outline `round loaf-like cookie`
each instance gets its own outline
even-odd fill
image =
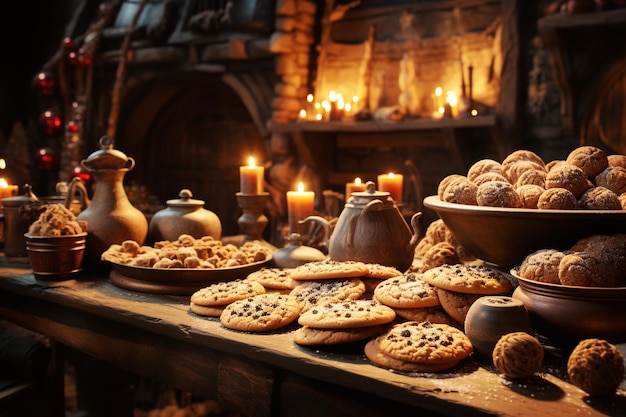
[[[477,186],[479,186],[487,182],[492,181],[498,181],[509,182],[509,181],[504,175],[496,173],[497,172],[486,172],[476,177],[473,181]]]
[[[309,262],[298,266],[292,269],[290,273],[292,279],[296,281],[326,279],[349,278],[364,276],[369,273],[369,269],[366,263],[354,261],[346,261],[325,260]]]
[[[503,273],[493,268],[484,265],[462,264],[455,265],[443,265],[426,271],[421,275],[421,279],[438,288],[442,288],[449,291],[473,294],[491,295],[508,293],[513,290],[513,285],[510,279]]]
[[[571,286],[596,287],[615,287],[619,278],[619,274],[613,266],[607,263],[605,257],[594,256],[586,252],[576,252],[566,254],[561,261],[559,265],[559,280],[562,285]]]
[[[415,273],[408,273],[398,277],[388,279],[382,282],[375,288],[374,293],[375,298],[380,302],[390,307],[405,308],[418,308],[435,306],[440,304],[436,291],[436,288],[421,279],[421,274]]]
[[[422,272],[444,264],[457,264],[462,262],[456,250],[455,246],[447,242],[443,241],[436,244],[429,248],[423,256],[421,273]]]
[[[358,299],[356,300],[348,300],[340,302],[320,304],[313,307],[302,313],[298,320],[299,325],[320,329],[336,329],[355,328],[386,324],[394,320],[396,316],[394,310],[387,306],[372,300]]]
[[[332,302],[337,302],[357,299],[365,293],[365,285],[361,279],[357,278],[352,278],[348,279],[338,279],[315,281],[305,281],[291,290],[290,295],[294,297],[298,303],[302,312],[306,311],[315,305]]]
[[[566,159],[566,163],[577,166],[582,169],[582,170],[588,178],[593,178],[608,167],[608,159],[606,154],[602,149],[592,146],[587,145],[576,148],[570,152]]]
[[[540,371],[543,365],[544,351],[543,347],[536,338],[525,332],[514,332],[503,335],[496,344],[492,353],[493,362],[496,368],[504,375],[510,378],[524,378],[529,377]]]
[[[476,178],[482,174],[489,173],[494,173],[498,174],[503,175],[503,171],[501,163],[492,159],[485,158],[477,161],[471,165],[468,171],[467,176],[469,180],[474,182]]]
[[[476,198],[476,194],[478,186],[465,177],[453,180],[444,190],[442,200],[446,202],[453,203],[471,205],[477,205]]]
[[[513,187],[510,182],[496,181],[490,181],[480,185],[477,190],[476,197],[477,204],[480,206],[499,207],[518,208],[522,205],[519,196]]]
[[[519,149],[512,152],[506,156],[502,163],[503,166],[509,165],[516,162],[521,161],[530,161],[538,164],[545,167],[545,163],[541,157],[532,151],[523,149]]]
[[[545,189],[545,182],[547,173],[543,170],[531,169],[520,174],[515,184],[516,189],[524,185],[538,185]]]
[[[471,342],[464,332],[452,326],[427,322],[417,322],[409,321],[391,326],[384,334],[377,338],[379,347],[384,354],[399,360],[416,363],[431,364],[437,364],[457,362],[469,356],[474,350]]]
[[[440,200],[444,201],[444,193],[446,188],[453,182],[460,179],[466,178],[465,176],[458,174],[451,174],[445,177],[439,182],[437,190],[437,194]]]
[[[548,188],[540,196],[537,203],[537,208],[541,210],[553,209],[560,210],[569,210],[578,208],[578,202],[574,194],[569,190],[565,188]]]
[[[606,188],[601,186],[599,187],[593,187],[587,190],[579,199],[579,207],[584,209],[599,210],[622,210],[618,195]]]
[[[293,322],[299,317],[300,309],[298,304],[293,296],[278,294],[266,294],[257,295],[236,301],[225,307],[220,317],[220,321],[223,326],[229,329],[252,332],[264,332],[273,331],[284,327]]]
[[[411,373],[424,373],[439,372],[450,369],[457,365],[460,361],[453,361],[434,364],[409,362],[397,359],[387,355],[382,351],[379,345],[379,337],[370,340],[364,347],[364,352],[367,358],[374,364],[386,369],[392,369],[396,371]]]
[[[532,161],[525,160],[521,160],[508,165],[504,166],[504,174],[511,184],[517,184],[519,179],[525,172],[530,171],[545,171],[545,166]]]
[[[448,229],[443,220],[439,218],[431,222],[426,229],[424,237],[426,238],[430,238],[434,245],[435,244],[446,240],[446,236]]]
[[[610,167],[615,167],[619,166],[625,168],[626,168],[626,155],[617,154],[607,155],[608,165]]]
[[[356,328],[336,329],[318,329],[306,326],[298,328],[293,334],[295,343],[299,345],[308,346],[335,345],[351,343],[357,342],[373,338],[381,334],[385,331],[384,327],[380,325]]]
[[[522,278],[554,284],[560,284],[559,273],[559,266],[562,259],[565,256],[564,252],[554,249],[541,249],[527,256],[522,262],[519,269],[519,274]]]
[[[475,301],[484,295],[478,294],[473,294],[461,293],[442,289],[438,287],[437,292],[441,305],[444,311],[457,322],[462,325],[464,325],[467,314],[470,308]]]
[[[570,354],[567,363],[567,371],[571,382],[589,394],[600,396],[609,396],[614,394],[624,378],[625,369],[624,366],[624,358],[621,352],[612,344],[605,340],[593,338],[580,341]]]
[[[609,167],[604,170],[595,177],[594,181],[596,186],[605,187],[619,195],[626,192],[626,168],[618,166],[619,167]]]
[[[618,196],[618,200],[619,199],[622,209],[622,210],[626,210],[626,193],[623,193]]]
[[[562,164],[566,163],[565,160],[552,160],[546,164],[546,172],[548,172],[554,168]]]
[[[191,295],[190,301],[199,306],[222,306],[247,297],[265,293],[265,288],[259,282],[252,282],[238,279],[233,281],[217,282],[208,286],[198,290]]]
[[[534,209],[538,209],[538,202],[541,195],[546,189],[537,185],[531,184],[527,184],[516,188],[518,194],[523,208]]]
[[[260,283],[262,285],[267,289],[291,290],[299,283],[291,278],[291,268],[268,268],[264,267],[259,270],[251,273],[246,277],[246,280]]]
[[[545,186],[546,189],[555,188],[565,188],[572,192],[577,200],[587,189],[592,187],[593,183],[589,180],[583,170],[577,166],[566,163],[555,167],[547,173],[546,177]]]

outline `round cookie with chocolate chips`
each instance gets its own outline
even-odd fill
[[[313,307],[302,313],[298,319],[298,323],[303,326],[321,329],[338,329],[363,327],[386,324],[394,320],[396,316],[394,310],[387,306],[372,300],[359,299],[355,300],[348,300],[341,302],[321,304]]]
[[[436,306],[440,304],[437,295],[435,287],[421,279],[421,274],[417,273],[409,273],[397,277],[388,279],[380,283],[374,290],[374,296],[376,300],[390,307],[409,308],[415,308]]]
[[[425,271],[420,278],[435,287],[441,288],[451,291],[464,293],[488,295],[508,293],[513,290],[513,285],[511,281],[504,273],[485,265],[461,264],[455,265],[444,265]]]
[[[299,345],[309,346],[330,345],[347,344],[366,340],[384,333],[385,328],[381,325],[363,327],[339,329],[320,329],[304,326],[297,329],[294,333],[294,342]]]
[[[190,301],[199,306],[222,306],[243,298],[265,293],[265,288],[260,283],[241,280],[233,280],[235,281],[220,282],[214,283],[195,292],[191,295]]]
[[[345,261],[325,260],[323,261],[315,261],[306,263],[296,267],[291,270],[291,278],[298,281],[349,278],[364,276],[368,274],[370,270],[366,264],[362,262],[352,261]]]
[[[318,305],[325,303],[339,302],[347,300],[354,300],[359,298],[365,293],[366,287],[362,280],[358,278],[351,278],[349,279],[338,279],[314,281],[304,281],[293,289],[290,293],[296,300],[300,307],[302,312],[306,311],[312,307]]]
[[[402,361],[432,365],[456,363],[473,353],[473,347],[471,342],[464,332],[452,326],[427,322],[414,322],[410,321],[394,325],[378,338],[378,345],[384,354]]]
[[[373,364],[386,369],[392,369],[398,371],[410,373],[419,373],[440,372],[451,368],[457,365],[460,361],[454,361],[434,364],[410,362],[397,359],[386,354],[379,346],[379,337],[371,340],[365,345],[364,351],[365,355]]]
[[[299,306],[294,297],[275,293],[257,295],[236,301],[226,306],[220,317],[220,322],[224,327],[235,330],[251,332],[264,332],[273,331],[282,328],[295,321],[299,317],[300,311]]]

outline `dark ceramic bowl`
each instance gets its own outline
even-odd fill
[[[613,343],[621,343],[626,342],[626,287],[590,287],[566,286],[530,280],[520,277],[517,268],[513,268],[510,273],[518,280],[518,286],[511,297],[515,299],[522,301],[529,314],[532,329],[556,344],[565,347],[572,347],[581,340],[589,338],[605,339]]]
[[[436,195],[424,198],[424,206],[435,211],[444,222],[458,242],[471,254],[485,261],[504,267],[510,268],[521,264],[525,257],[539,249],[569,249],[578,239],[596,234],[605,234],[626,233],[626,210],[549,210],[502,208],[477,206],[443,202]]]

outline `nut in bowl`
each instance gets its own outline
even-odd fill
[[[26,247],[30,263],[35,277],[42,280],[64,280],[72,278],[82,271],[83,259],[86,245],[87,229],[86,223],[78,221],[73,213],[61,204],[44,204],[39,209],[39,217],[29,227],[28,232],[24,235],[26,239]]]
[[[460,245],[469,253],[485,261],[509,268],[520,265],[526,256],[540,248],[568,248],[581,238],[597,234],[605,234],[626,233],[626,210],[546,210],[481,206],[444,202],[435,195],[424,198],[424,206],[435,211],[444,222]]]
[[[511,273],[518,281],[519,285],[514,292],[512,297],[523,302],[529,313],[532,328],[547,339],[560,347],[569,348],[573,346],[581,340],[588,338],[595,338],[604,339],[614,343],[626,342],[626,287],[593,287],[571,286],[541,282],[523,278],[518,274],[518,268],[512,268]]]

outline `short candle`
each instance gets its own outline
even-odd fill
[[[242,194],[253,195],[263,194],[264,190],[264,167],[255,165],[255,161],[253,157],[249,157],[249,166],[240,166],[240,190]]]
[[[16,196],[18,192],[18,186],[16,185],[12,185],[8,184],[6,180],[4,178],[0,178],[0,213],[2,213],[2,199]]]
[[[386,174],[378,175],[378,190],[380,191],[389,192],[391,198],[397,203],[402,203],[403,175],[399,174],[390,173]]]
[[[303,234],[303,225],[299,224],[300,221],[313,214],[314,208],[315,193],[312,191],[304,191],[304,186],[302,182],[299,182],[297,191],[288,191],[287,194],[288,220],[290,233],[298,233]]]
[[[366,190],[366,184],[362,182],[361,178],[357,177],[356,177],[354,181],[355,182],[352,182],[346,183],[345,188],[345,195],[346,201],[351,196],[353,192],[361,192]]]

